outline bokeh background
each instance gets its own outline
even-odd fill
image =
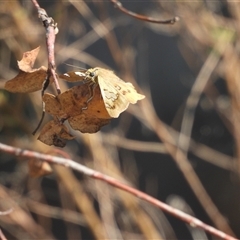
[[[240,99],[240,61],[239,57],[240,45],[239,37],[240,3],[231,1],[122,1],[123,6],[132,11],[159,19],[168,19],[174,16],[180,16],[180,21],[173,25],[161,25],[140,21],[126,15],[117,9],[108,1],[39,1],[39,3],[58,24],[59,32],[55,40],[57,73],[98,66],[114,70],[117,75],[126,81],[131,82],[146,95],[146,99],[131,107],[96,134],[83,134],[71,131],[77,137],[61,149],[47,146],[37,140],[37,136],[31,134],[40,120],[42,105],[40,92],[25,94],[10,93],[4,90],[4,83],[18,74],[17,61],[21,59],[23,53],[41,45],[41,49],[35,67],[47,66],[47,60],[44,30],[31,1],[0,1],[0,141],[5,144],[50,154],[69,157],[80,163],[121,180],[176,208],[180,209],[229,234],[240,238],[240,184],[239,180],[240,158]],[[189,226],[180,220],[165,214],[155,207],[125,193],[65,168],[53,165],[53,172],[47,176],[35,177],[29,175],[28,161],[0,152],[0,212],[14,206],[14,212],[7,216],[0,216],[0,228],[8,239],[103,239],[104,235],[108,239],[215,239],[212,236]],[[60,81],[62,92],[71,86]],[[47,91],[55,93],[54,87],[50,86]],[[51,119],[50,115],[45,117],[45,122]]]

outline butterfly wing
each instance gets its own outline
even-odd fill
[[[111,71],[104,69],[99,69],[98,76],[98,81],[101,91],[105,106],[110,116],[116,118],[124,111],[126,110],[130,103],[134,104],[139,100],[143,99],[145,96],[137,93],[137,92],[134,87],[131,83],[127,83],[120,79]]]
[[[118,88],[121,87],[120,91],[119,89],[120,94],[128,100],[131,104],[135,104],[138,100],[144,99],[146,97],[143,95],[138,93],[132,84],[128,82],[125,82],[121,80],[122,81],[118,83]]]
[[[120,115],[120,113],[126,110],[129,104],[129,101],[125,98],[121,96],[121,95],[111,84],[107,83],[105,79],[100,76],[98,76],[98,81],[105,106],[106,109],[111,117],[116,118]]]

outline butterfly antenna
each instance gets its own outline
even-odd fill
[[[66,63],[64,63],[65,65],[76,68],[86,71],[88,69],[84,68],[70,64]]]

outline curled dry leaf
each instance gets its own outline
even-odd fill
[[[61,120],[76,116],[80,114],[84,113],[90,117],[94,117],[98,118],[109,119],[111,118],[105,108],[104,103],[101,97],[99,88],[96,88],[94,94],[93,98],[88,104],[87,102],[90,97],[89,90],[87,84],[82,86],[77,86],[73,87],[68,90],[57,96],[48,93],[44,94],[43,99],[45,106],[45,111],[50,114],[56,116]]]
[[[65,112],[60,103],[55,95],[49,93],[45,93],[42,99],[45,104],[45,111],[50,114],[57,117],[62,120],[67,118],[67,116]]]
[[[18,65],[20,71],[21,70],[25,72],[31,72],[33,69],[34,64],[39,52],[40,48],[41,47],[38,47],[30,51],[24,53],[23,56],[22,60],[18,61]]]
[[[74,138],[69,132],[66,126],[65,126],[59,122],[53,120],[49,122],[43,127],[39,136],[38,139],[39,140],[44,143],[51,146],[52,145],[60,147],[64,147],[66,145],[66,141],[68,140],[72,140]]]
[[[111,117],[108,113],[105,107],[101,94],[99,86],[96,86],[93,90],[91,82],[83,85],[77,86],[71,88],[65,92],[57,96],[57,98],[60,103],[62,108],[69,117],[73,117],[82,113],[85,113],[88,117],[92,117],[106,119],[110,119]]]
[[[6,90],[12,92],[25,93],[29,93],[41,90],[42,89],[42,85],[46,77],[46,68],[44,67],[40,67],[42,68],[36,69],[32,72],[26,72],[20,71],[18,75],[12,79],[6,82],[5,87]]]
[[[78,130],[82,132],[83,133],[95,133],[99,131],[101,127],[108,124],[110,121],[110,119],[104,119],[93,117],[89,117],[87,114],[83,113],[74,117],[70,117],[68,120],[68,121],[70,125],[74,130]]]
[[[53,172],[51,165],[47,162],[35,159],[31,159],[28,161],[29,175],[32,177],[39,177],[50,174]]]
[[[17,76],[10,80],[6,82],[5,87],[5,89],[11,92],[28,93],[38,91],[42,89],[42,85],[46,78],[47,74],[47,68],[43,66],[37,69],[32,69],[40,49],[40,47],[39,47],[35,49],[24,53],[23,56],[22,60],[18,61],[19,72]],[[50,78],[50,82],[52,83],[54,79]]]
[[[69,124],[73,129],[78,130],[84,133],[94,133],[100,130],[101,127],[109,123],[111,118],[105,108],[103,100],[101,96],[100,89],[98,86],[94,89],[94,92],[91,92],[91,82],[80,86],[73,87],[68,90],[57,96],[48,93],[44,94],[43,99],[45,106],[45,111],[52,115],[56,117],[61,121],[68,120]],[[92,97],[91,101],[87,101]]]

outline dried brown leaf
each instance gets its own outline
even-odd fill
[[[57,96],[47,93],[43,96],[43,100],[45,103],[45,110],[50,114],[56,117],[61,120],[65,120],[68,119],[70,125],[73,129],[78,130],[84,133],[94,133],[100,130],[101,127],[109,123],[111,118],[108,113],[106,109],[101,95],[99,86],[96,86],[93,93],[93,98],[87,104],[87,102],[91,97],[91,89],[89,84],[83,84],[85,85],[77,86],[73,87],[68,90]]]
[[[42,129],[38,138],[38,140],[39,140],[44,143],[51,146],[52,145],[59,147],[63,147],[66,145],[66,141],[74,139],[74,138],[69,132],[66,126],[53,120],[49,122],[42,128]]]
[[[18,64],[19,70],[20,70],[24,72],[31,72],[33,69],[34,64],[39,52],[40,48],[41,47],[38,47],[30,51],[28,51],[23,54],[23,58],[19,61],[18,60]]]
[[[87,104],[87,102],[91,97],[91,92],[89,84],[83,84],[85,85],[77,86],[73,87],[68,90],[57,96],[48,93],[44,94],[43,99],[45,103],[45,110],[50,114],[56,116],[61,119],[72,117],[76,116],[83,113],[87,115],[88,117],[92,117],[104,119],[109,119],[111,118],[108,113],[106,109],[100,92],[100,88],[97,86],[94,90],[93,94],[93,98]]]
[[[29,175],[32,177],[38,177],[51,174],[53,171],[51,165],[49,163],[45,162],[35,159],[31,159],[28,161]]]
[[[6,82],[5,87],[6,90],[12,92],[24,93],[28,93],[38,91],[42,89],[42,85],[45,80],[46,76],[47,69],[43,66],[38,69],[33,70],[35,71],[30,72],[26,72],[20,71],[18,75],[12,79]]]
[[[60,119],[64,119],[68,117],[67,116],[64,109],[62,107],[60,103],[55,95],[49,93],[45,93],[42,99],[45,104],[45,111],[50,114],[54,116],[56,116]]]
[[[83,133],[95,133],[99,131],[101,127],[108,124],[110,121],[110,119],[102,119],[93,117],[89,117],[85,114],[81,114],[74,117],[69,118],[68,121],[70,125],[74,130],[78,130],[82,132]]]
[[[42,85],[46,78],[47,74],[47,68],[43,66],[37,69],[33,69],[33,66],[39,51],[40,47],[39,47],[35,49],[24,53],[23,56],[22,60],[18,61],[19,70],[20,70],[17,76],[10,80],[6,82],[5,87],[5,89],[11,92],[28,93],[38,91],[42,89]],[[50,83],[52,83],[54,78],[50,77]]]

